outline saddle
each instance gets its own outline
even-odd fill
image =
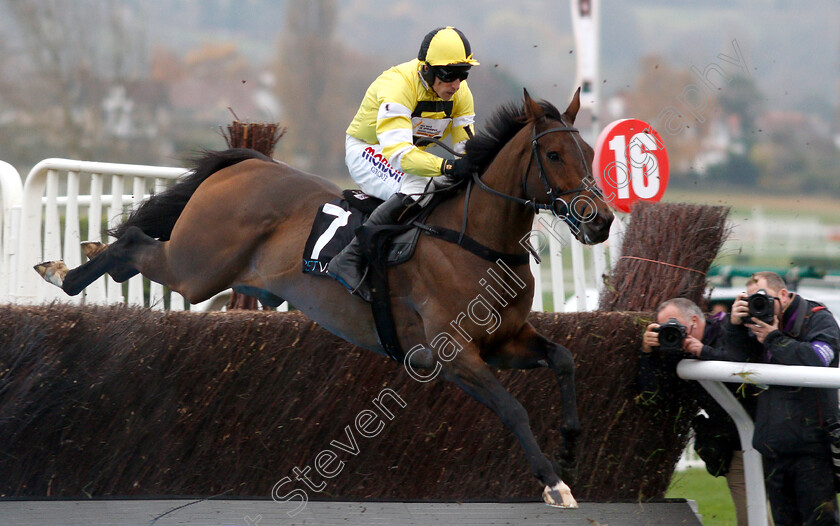
[[[367,218],[383,201],[356,190],[345,190],[340,198],[321,205],[304,248],[303,263],[303,272],[332,279],[327,269],[330,259],[336,255],[358,234],[369,263],[368,279],[372,298],[371,306],[380,343],[387,354],[397,362],[404,363],[405,354],[400,346],[391,308],[390,297],[387,279],[387,268],[404,263],[412,258],[421,233],[452,243],[488,261],[501,261],[511,266],[526,265],[531,255],[502,253],[481,244],[461,231],[425,224],[426,219],[438,204],[450,196],[445,193],[436,194],[430,203],[415,215],[399,225],[384,225],[360,229]],[[471,188],[467,185],[467,197]]]
[[[383,201],[357,190],[345,190],[340,198],[324,204],[320,207],[304,249],[303,262],[303,273],[332,278],[327,269],[329,261],[351,242],[358,231],[365,255],[370,263],[368,277],[372,300],[371,306],[380,343],[391,358],[400,363],[404,361],[405,355],[399,343],[390,303],[386,272],[387,267],[398,265],[407,261],[413,256],[421,230],[421,223],[434,207],[432,202],[415,217],[409,218],[407,224],[380,226],[371,231],[359,230],[367,218]]]

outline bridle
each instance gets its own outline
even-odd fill
[[[560,118],[561,126],[548,129],[537,134],[535,123],[532,128],[531,147],[531,154],[528,165],[522,178],[523,195],[527,195],[527,180],[534,162],[536,162],[540,179],[550,200],[546,203],[538,203],[535,198],[525,199],[499,191],[490,187],[482,181],[477,171],[472,172],[472,179],[466,179],[467,183],[464,200],[464,207],[460,234],[454,242],[461,245],[466,236],[470,196],[473,182],[483,190],[504,199],[523,205],[537,213],[542,210],[550,210],[555,217],[565,222],[576,236],[580,229],[581,218],[576,213],[571,213],[570,206],[561,197],[570,194],[578,194],[586,190],[594,192],[598,198],[603,199],[597,186],[585,183],[574,189],[568,190],[556,189],[552,187],[547,178],[541,157],[539,143],[539,139],[548,134],[559,132],[569,132],[575,144],[580,158],[587,174],[583,181],[592,181],[591,171],[577,137],[573,134],[580,132],[577,128],[568,125]],[[429,139],[433,143],[437,144],[458,158],[464,155],[456,152],[443,143],[435,139]],[[447,187],[439,190],[428,191],[424,194],[434,194],[447,190]],[[539,263],[540,256],[535,250],[531,249],[532,254]],[[557,201],[563,204],[563,210],[558,214],[557,207]]]
[[[480,188],[490,193],[533,209],[536,214],[541,210],[550,210],[555,216],[568,224],[574,232],[578,230],[581,221],[577,214],[570,214],[569,206],[561,197],[570,194],[577,194],[588,189],[595,191],[596,187],[592,188],[584,184],[574,189],[568,190],[553,188],[547,178],[541,157],[539,143],[539,139],[548,134],[559,132],[570,132],[586,171],[586,180],[591,180],[591,172],[578,139],[574,134],[580,131],[573,126],[569,126],[560,118],[562,126],[556,127],[537,133],[535,124],[532,129],[531,148],[531,155],[525,172],[522,178],[523,195],[527,195],[527,181],[534,161],[537,166],[540,179],[549,198],[549,203],[538,203],[535,198],[525,199],[498,191],[486,185],[480,178],[477,172],[473,172],[473,180]],[[564,213],[558,214],[556,206],[558,201],[563,203]]]

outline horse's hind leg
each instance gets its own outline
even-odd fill
[[[465,348],[444,369],[445,377],[457,385],[468,394],[494,411],[506,426],[513,431],[522,446],[534,476],[544,484],[543,498],[547,504],[562,507],[578,507],[568,486],[563,482],[555,471],[551,463],[542,453],[530,427],[528,414],[520,402],[509,393],[493,374],[491,370],[474,349]]]
[[[107,272],[116,282],[121,283],[138,274],[138,270],[126,264],[114,264]],[[101,254],[107,249],[109,245],[96,241],[86,241],[81,244],[83,252],[87,258],[92,259]]]
[[[163,250],[163,243],[148,236],[136,227],[130,227],[122,237],[94,256],[91,260],[76,268],[68,271],[54,270],[55,262],[36,266],[36,270],[49,281],[59,286],[69,295],[76,295],[105,273],[112,273],[123,281],[141,271],[151,280],[168,285],[172,282]]]
[[[167,286],[174,290],[179,291],[178,283],[173,274],[166,251],[167,242],[160,241],[149,236],[136,226],[130,226],[118,240],[111,244],[106,252],[119,262],[113,270],[127,279],[138,272],[150,280]]]
[[[74,296],[78,294],[94,281],[110,270],[115,264],[114,260],[107,251],[74,269],[68,269],[62,260],[41,263],[34,266],[35,270],[47,281],[61,288],[69,295]]]

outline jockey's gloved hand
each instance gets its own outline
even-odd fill
[[[442,166],[442,174],[449,176],[456,181],[460,181],[471,178],[474,171],[476,171],[476,167],[466,158],[460,158],[453,160],[444,160]]]

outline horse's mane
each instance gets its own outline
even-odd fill
[[[478,169],[479,173],[483,173],[504,145],[508,142],[528,123],[525,116],[524,106],[520,103],[511,102],[503,105],[488,119],[485,130],[477,134],[465,144],[466,156]],[[558,109],[549,102],[543,100],[538,103],[548,118],[560,120],[561,115]]]

